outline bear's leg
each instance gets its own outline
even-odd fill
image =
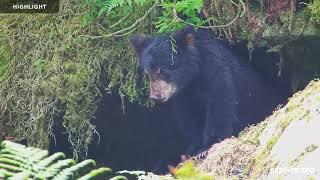
[[[235,113],[235,104],[233,104],[225,102],[226,103],[211,103],[206,106],[206,111],[205,124],[203,134],[203,145],[206,146],[210,145],[215,141],[224,139],[224,138],[232,136],[233,130],[233,123],[238,122],[238,119]]]
[[[193,111],[191,107],[190,105],[189,107],[189,102],[183,101],[178,101],[180,102],[175,102],[173,106],[174,114],[175,118],[177,122],[178,129],[182,136],[185,138],[189,145],[186,149],[185,153],[190,154],[194,153],[198,149],[199,149],[201,145],[202,131],[199,117],[197,113],[192,113]]]
[[[238,100],[237,89],[233,80],[234,76],[229,68],[224,68],[217,73],[212,78],[209,78],[210,82],[207,83],[207,87],[203,93],[206,98],[204,102],[205,108],[205,122],[203,134],[203,145],[205,146],[212,145],[212,143],[220,139],[223,139],[232,135],[233,131],[233,123],[239,122],[237,115],[237,108]]]

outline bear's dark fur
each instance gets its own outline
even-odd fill
[[[173,105],[174,111],[182,133],[192,142],[187,152],[192,152],[197,148],[209,145],[214,141],[231,136],[245,125],[259,121],[272,112],[272,111],[281,101],[275,92],[260,78],[260,74],[254,71],[251,66],[233,55],[226,45],[214,37],[207,30],[200,30],[196,31],[193,27],[188,27],[167,36],[161,36],[149,37],[141,35],[134,35],[131,39],[131,43],[139,59],[139,66],[149,78],[150,86],[150,98],[159,102],[167,102]]]

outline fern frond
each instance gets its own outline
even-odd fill
[[[64,153],[59,152],[57,153],[56,153],[40,161],[39,161],[38,165],[43,167],[47,167],[52,164],[58,161],[59,160],[64,159],[66,157]]]
[[[80,171],[85,168],[92,168],[96,164],[94,160],[85,160],[75,165],[65,169],[58,174],[58,175],[54,177],[56,178],[53,178],[53,180],[68,179],[72,178],[75,173]]]
[[[65,160],[61,160],[54,164],[48,167],[43,174],[46,178],[50,178],[54,177],[60,173],[58,172],[60,172],[64,169],[69,167],[75,164],[75,161],[71,159],[67,159]]]
[[[29,180],[30,179],[29,176],[31,175],[26,172],[21,172],[19,173],[18,173],[14,175],[11,175],[13,176],[7,179],[9,180]]]
[[[2,164],[1,162],[0,167],[0,169],[3,169],[9,172],[18,173],[18,172],[22,172],[24,170],[22,168],[7,164]]]
[[[124,176],[117,176],[110,179],[111,180],[127,180],[129,179]]]
[[[31,156],[29,159],[30,161],[37,162],[48,156],[49,152],[46,150],[42,150],[40,151],[39,151]]]
[[[141,6],[145,4],[147,0],[106,0],[102,7],[101,8],[99,12],[99,16],[100,15],[104,13],[108,13],[114,9],[118,7],[127,6],[132,6],[133,2],[134,3]]]
[[[2,163],[15,166],[20,166],[21,162],[17,161],[13,159],[5,158],[1,158],[0,156],[0,163]]]
[[[50,179],[54,180],[55,179],[59,180],[64,179],[75,179],[79,174],[84,172],[84,170],[89,170],[93,168],[96,164],[94,160],[89,159],[81,162],[77,164],[74,160],[70,159],[65,159],[65,154],[60,152],[52,155],[48,157],[48,151],[33,147],[29,147],[8,141],[2,141],[0,144],[0,179],[13,179],[17,180],[28,179]],[[92,179],[111,173],[113,171],[109,168],[99,168],[99,169],[90,171],[89,173],[84,175],[80,178],[81,180]]]
[[[92,177],[98,177],[105,174],[109,174],[113,171],[109,168],[100,168],[95,170],[94,170],[87,174],[79,178],[78,180],[90,180],[94,178]]]

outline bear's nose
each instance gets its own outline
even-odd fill
[[[154,101],[157,102],[163,102],[161,101],[165,98],[162,98],[160,94],[155,94],[157,95],[150,95],[150,97],[149,98]]]

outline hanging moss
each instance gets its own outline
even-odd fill
[[[8,136],[12,136],[19,140],[26,139],[29,145],[46,148],[49,142],[49,135],[54,136],[52,125],[60,122],[59,117],[63,117],[63,125],[68,135],[68,139],[74,149],[74,155],[76,159],[80,155],[85,156],[89,145],[96,131],[92,121],[102,91],[114,91],[119,93],[123,99],[126,95],[130,101],[141,100],[141,91],[136,88],[135,60],[131,50],[127,36],[95,40],[86,38],[81,35],[96,34],[103,30],[96,24],[84,23],[85,16],[89,14],[91,6],[82,1],[76,0],[61,0],[60,12],[56,14],[6,14],[0,15],[0,75],[2,79],[0,86],[0,116]],[[148,6],[137,8],[135,13],[124,21],[120,26],[125,26],[131,23],[134,19],[143,15]],[[147,20],[137,31],[150,31],[150,24]],[[107,25],[113,24],[119,20],[114,18],[105,18],[103,22]],[[118,13],[122,14],[120,9]]]
[[[2,43],[0,43],[0,51],[1,49],[0,54],[0,80],[1,80],[6,71],[7,66],[11,58],[10,48]]]
[[[316,23],[320,23],[320,1],[316,0],[313,1],[313,2],[309,4],[308,8],[310,9],[311,16],[311,20]]]

